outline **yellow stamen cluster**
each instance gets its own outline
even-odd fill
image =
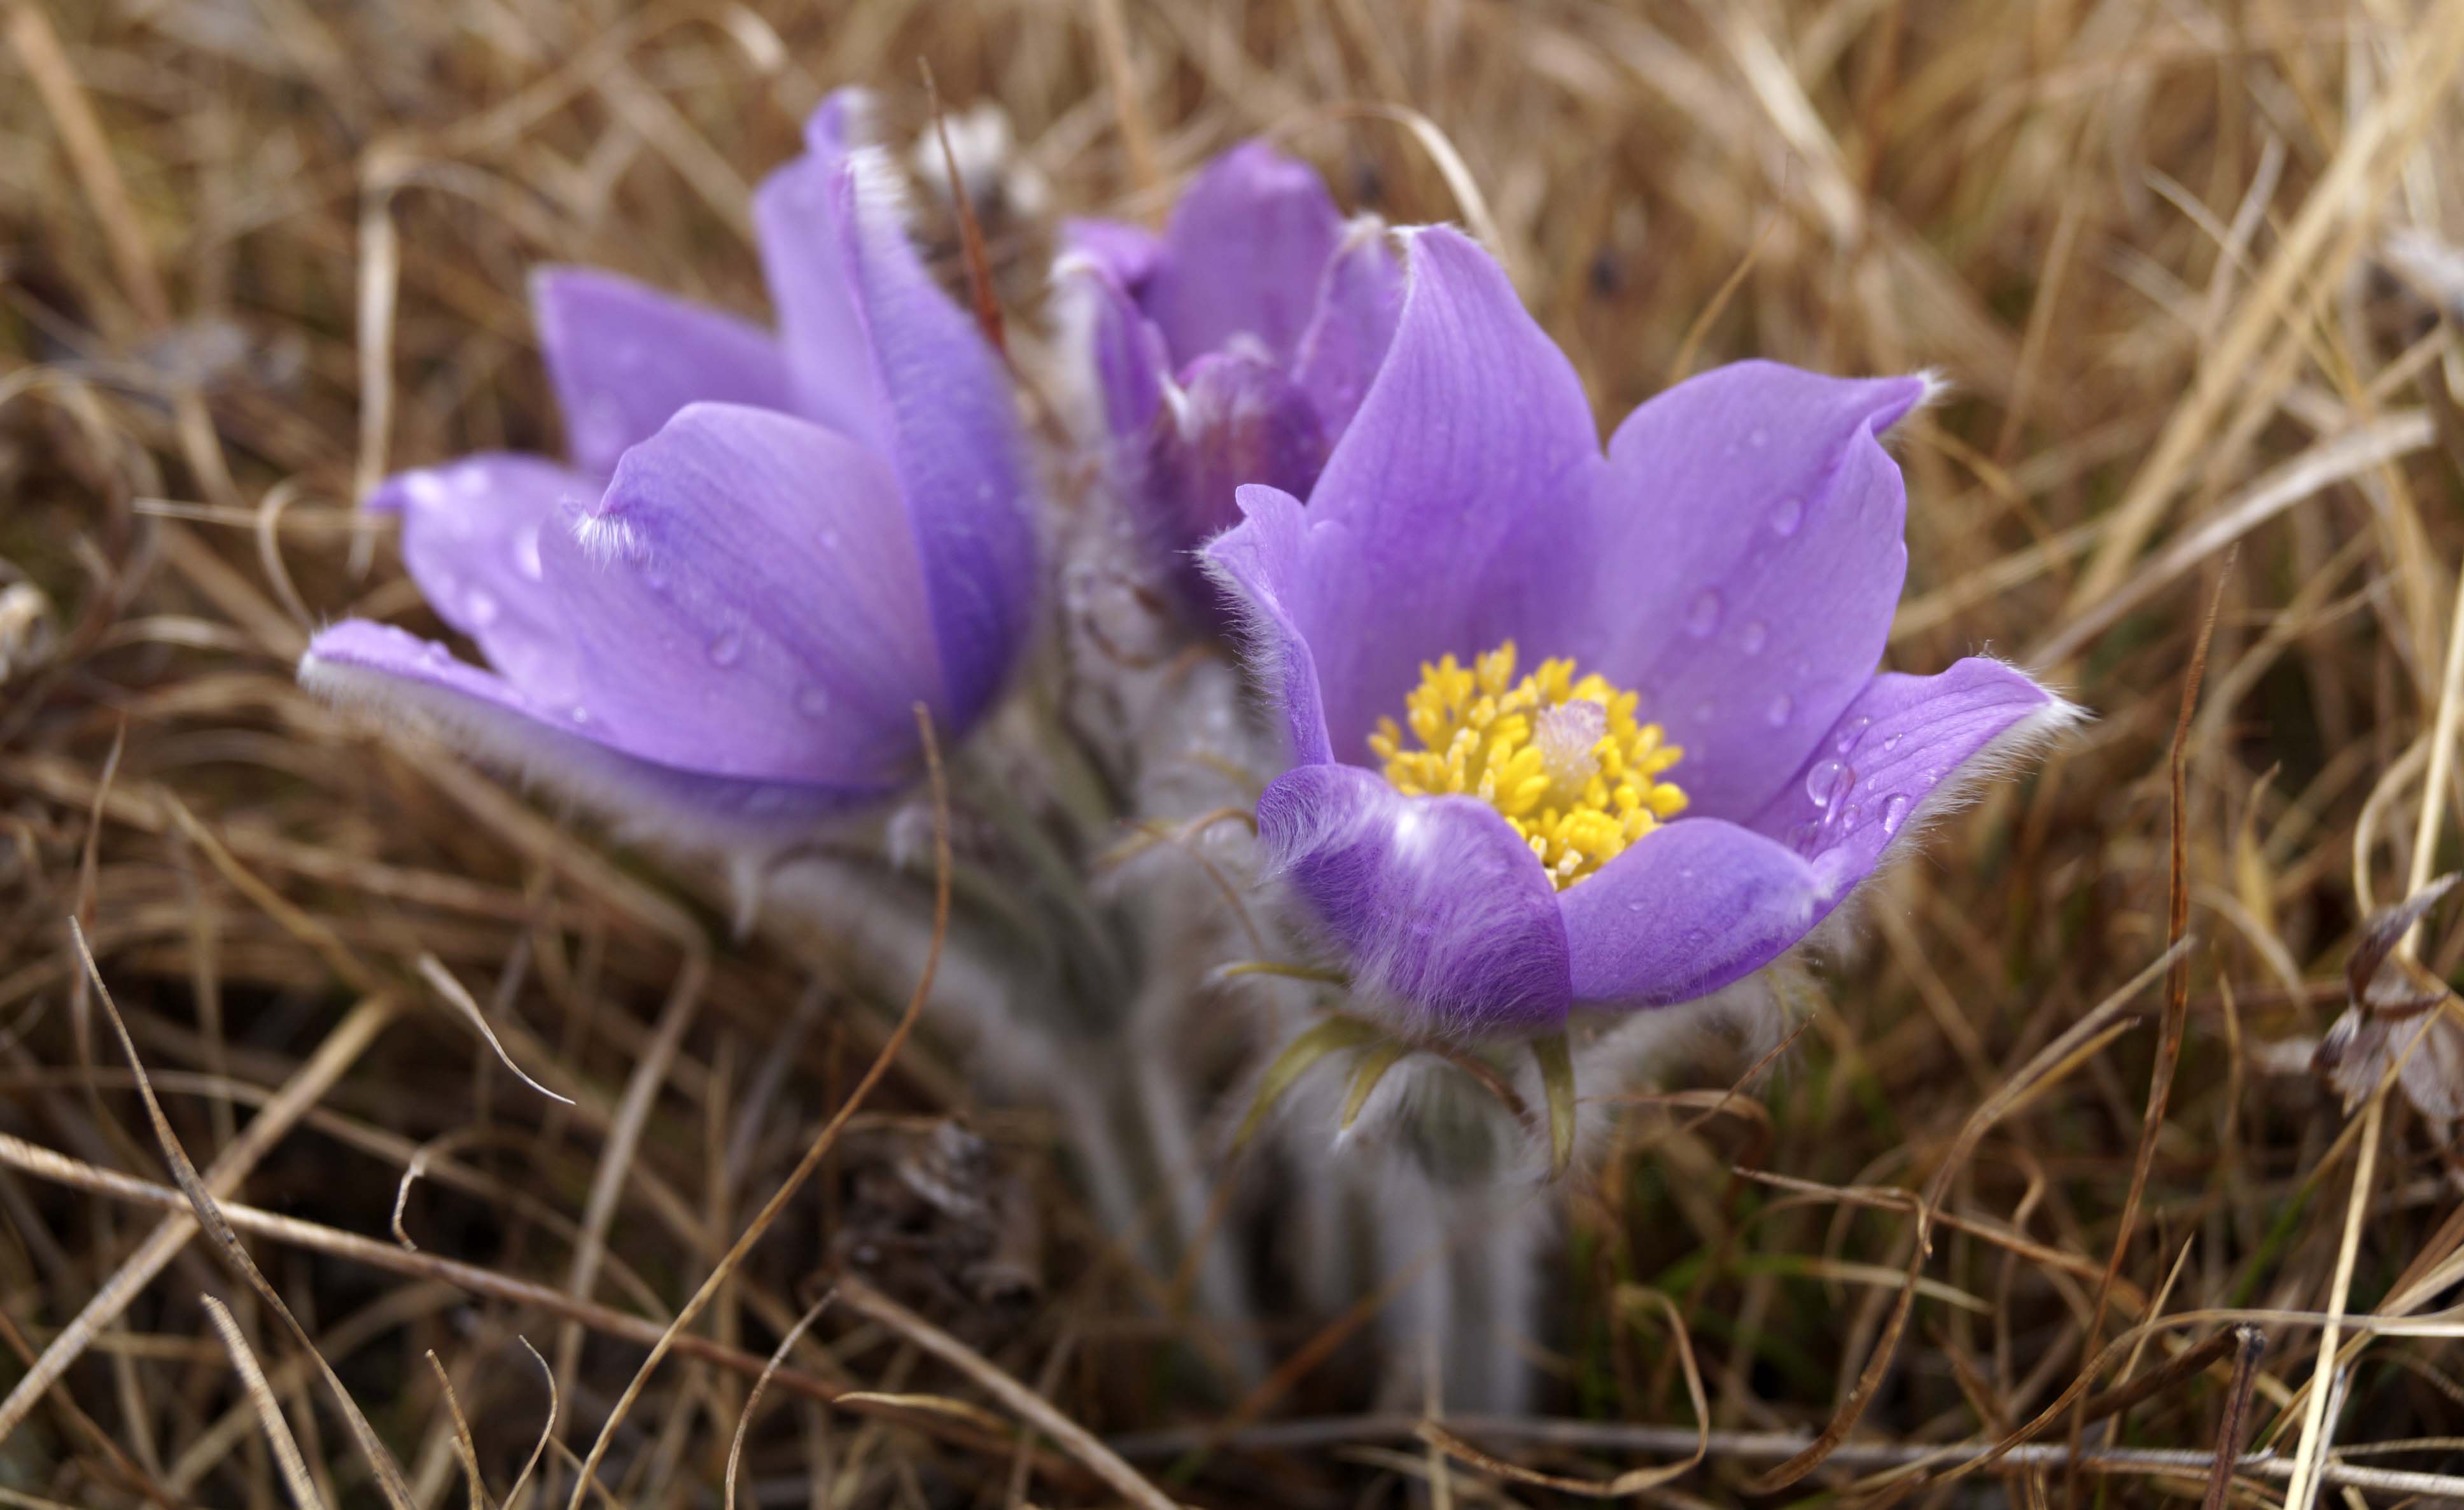
[[[1408,795],[1463,794],[1487,801],[1525,838],[1559,889],[1583,879],[1688,804],[1684,792],[1659,777],[1682,758],[1682,749],[1664,743],[1661,727],[1635,721],[1639,693],[1618,690],[1596,673],[1577,679],[1572,659],[1550,659],[1517,681],[1515,644],[1510,640],[1463,667],[1452,654],[1422,667],[1422,682],[1405,697],[1409,732],[1420,748],[1405,749],[1405,731],[1385,717],[1368,741],[1390,782]]]

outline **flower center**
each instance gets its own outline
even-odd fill
[[[1682,758],[1682,749],[1665,744],[1661,727],[1635,721],[1639,693],[1617,689],[1596,673],[1577,679],[1572,659],[1546,660],[1530,674],[1515,679],[1517,649],[1510,640],[1463,667],[1452,654],[1422,667],[1422,680],[1404,699],[1410,736],[1419,748],[1405,749],[1405,731],[1386,717],[1367,741],[1392,785],[1407,795],[1469,794],[1490,804],[1525,838],[1559,889],[1580,881],[1687,805],[1685,793],[1659,777]]]

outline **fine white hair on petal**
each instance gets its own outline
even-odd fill
[[[1922,840],[1929,825],[1973,801],[1982,788],[2020,774],[2058,738],[2088,721],[2094,715],[2041,684],[2048,701],[2044,707],[2025,714],[1952,771],[1917,804],[1886,854],[1910,852]],[[1999,657],[1982,657],[2008,666]]]
[[[573,537],[589,559],[603,566],[621,561],[640,561],[649,555],[646,538],[621,514],[582,512],[572,516],[571,527]]]
[[[885,148],[865,144],[849,150],[846,162],[853,184],[857,206],[856,222],[861,235],[889,231],[904,236],[916,208],[907,182]]]
[[[1903,444],[1911,420],[1953,396],[1957,390],[1956,382],[1941,367],[1927,367],[1911,374],[1922,387],[1918,398],[1903,415],[1886,429],[1877,432],[1876,439],[1886,452],[1896,454]]]
[[[2047,705],[2019,718],[1956,768],[1916,804],[1871,871],[1859,878],[1824,919],[1794,948],[1819,959],[1845,960],[1854,952],[1859,933],[1859,916],[1875,881],[1895,867],[1904,857],[1920,852],[1931,829],[1949,815],[1973,802],[1985,788],[2025,771],[2055,742],[2094,716],[2042,684]]]
[[[330,703],[446,746],[513,777],[519,784],[563,796],[605,820],[619,838],[694,857],[721,857],[734,868],[741,855],[763,861],[793,845],[832,804],[818,795],[808,810],[799,813],[795,797],[783,789],[764,791],[748,782],[737,810],[696,809],[661,791],[644,762],[585,736],[507,709],[492,709],[466,695],[311,652],[303,655],[296,671],[300,686]]]
[[[1937,367],[1927,367],[1914,374],[1922,385],[1923,390],[1915,405],[1909,411],[1910,416],[1947,401],[1956,392],[1957,384],[1945,369]]]
[[[1284,637],[1265,611],[1253,602],[1236,574],[1212,555],[1213,542],[1242,526],[1235,525],[1198,546],[1198,563],[1226,610],[1226,631],[1253,690],[1250,700],[1261,709],[1272,710],[1284,705],[1288,658],[1280,652]]]
[[[1391,229],[1383,217],[1372,212],[1364,212],[1349,218],[1343,225],[1335,253],[1338,257],[1365,244],[1388,237]]]

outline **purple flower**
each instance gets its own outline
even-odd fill
[[[1626,1009],[1694,999],[1756,970],[1800,940],[1931,811],[2005,752],[2074,716],[2067,705],[2003,663],[1971,657],[1930,678],[1876,672],[1905,571],[1903,481],[1876,438],[1924,396],[1921,379],[1841,381],[1761,361],[1722,367],[1676,386],[1630,414],[1602,454],[1576,374],[1526,313],[1496,264],[1454,230],[1413,232],[1406,291],[1391,351],[1307,502],[1270,486],[1239,489],[1243,520],[1205,553],[1246,607],[1254,667],[1270,688],[1295,758],[1258,806],[1264,853],[1350,959],[1355,992],[1425,1030],[1466,1035],[1549,1032],[1574,1007]]]
[[[1306,496],[1361,402],[1393,337],[1401,295],[1401,273],[1374,218],[1346,225],[1312,168],[1252,141],[1219,157],[1188,186],[1160,238],[1136,226],[1106,221],[1071,222],[1059,276],[1085,299],[1080,342],[1107,434],[1112,472],[1150,548],[1202,620],[1214,621],[1219,599],[1193,554],[1203,541],[1239,520],[1235,487],[1257,481]]]
[[[329,697],[418,720],[486,759],[523,770],[652,832],[699,842],[785,844],[796,822],[894,792],[919,769],[913,704],[929,706],[945,738],[964,730],[997,694],[1030,628],[1036,567],[1028,476],[1005,373],[971,320],[933,284],[904,234],[895,184],[878,152],[848,141],[860,98],[840,93],[806,126],[807,151],[765,181],[754,205],[764,267],[780,320],[776,334],[603,273],[561,268],[534,279],[541,346],[569,433],[571,463],[489,452],[390,478],[367,505],[401,516],[405,562],[440,618],[477,644],[493,672],[393,626],[351,620],[318,634],[298,668],[302,683]]]

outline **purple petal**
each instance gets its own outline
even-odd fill
[[[1880,659],[1905,572],[1904,491],[1899,469],[1875,439],[1923,396],[1920,379],[1841,381],[1759,361],[1720,368],[1680,384],[1639,407],[1615,433],[1598,499],[1595,624],[1576,652],[1586,667],[1643,692],[1643,716],[1660,722],[1688,755],[1673,776],[1701,816],[1743,820],[1765,804],[1864,685]]]
[[[582,268],[549,268],[532,275],[532,300],[542,352],[567,429],[569,451],[578,469],[604,477],[626,449],[650,436],[687,403],[710,400],[780,409],[797,406],[786,364],[768,333],[733,316],[693,304],[611,274]]]
[[[1982,657],[1965,659],[1933,677],[1885,673],[1873,678],[1801,769],[1749,825],[1820,867],[1855,882],[1875,869],[1888,846],[1920,827],[1972,781],[1994,774],[1997,755],[2064,727],[2077,711],[2014,667]]]
[[[754,216],[761,261],[777,317],[781,346],[800,397],[799,411],[862,442],[882,445],[885,431],[869,344],[847,268],[847,223],[853,211],[849,166],[854,124],[866,106],[861,91],[842,90],[832,94],[806,122],[806,153],[772,172],[756,191]]]
[[[1202,555],[1241,612],[1250,671],[1281,712],[1293,759],[1300,764],[1322,764],[1333,759],[1317,669],[1310,645],[1301,629],[1287,593],[1306,591],[1308,522],[1300,500],[1267,486],[1246,485],[1235,491],[1244,522],[1217,539]]]
[[[1366,739],[1380,715],[1398,715],[1422,661],[1481,653],[1514,636],[1528,657],[1563,653],[1581,611],[1591,476],[1601,465],[1590,413],[1573,367],[1524,311],[1495,262],[1461,234],[1439,227],[1414,235],[1403,311],[1393,344],[1360,410],[1336,445],[1313,492],[1298,541],[1249,558],[1275,580],[1236,568],[1231,576],[1248,591],[1267,590],[1311,651],[1324,699],[1323,719],[1334,759],[1366,762]],[[1213,547],[1220,554],[1257,525],[1254,517]]]
[[[1171,374],[1171,363],[1160,334],[1120,282],[1094,262],[1064,261],[1057,270],[1060,288],[1066,298],[1067,338],[1092,388],[1107,434],[1143,448],[1155,427]]]
[[[492,766],[547,785],[634,830],[687,843],[779,847],[796,839],[795,825],[884,796],[878,789],[738,780],[657,765],[609,747],[499,677],[454,659],[443,646],[385,624],[346,620],[315,637],[297,670],[302,686],[335,703],[372,711],[410,725]]]
[[[856,786],[887,785],[911,769],[917,739],[912,705],[930,704],[950,727],[921,574],[894,479],[881,459],[835,433],[792,416],[726,405],[687,407],[656,436],[627,453],[602,499],[542,546],[548,584],[575,641],[580,686],[574,711],[605,742],[652,761],[724,777]]]
[[[1140,293],[1163,255],[1161,239],[1146,228],[1128,222],[1090,218],[1073,218],[1063,221],[1061,231],[1064,255],[1081,258],[1096,267],[1133,296]]]
[[[1562,1024],[1571,996],[1567,939],[1549,881],[1529,850],[1495,810],[1470,798],[1407,798],[1373,773],[1342,765],[1304,765],[1287,772],[1265,789],[1258,807],[1261,842],[1272,870],[1287,880],[1348,955],[1355,996],[1398,1003],[1416,1028],[1450,1035],[1540,1032]]]
[[[895,197],[870,186],[885,164],[868,155],[847,184],[854,210],[848,241],[850,277],[870,340],[893,462],[915,536],[954,721],[969,723],[1000,689],[1030,629],[1037,573],[1037,549],[1031,514],[1032,489],[1007,372],[976,325],[930,278],[907,238]]]
[[[878,149],[848,149],[848,121],[861,98],[842,90],[807,124],[808,156],[773,175],[757,197],[756,211],[786,340],[809,413],[890,458],[914,533],[954,723],[970,722],[999,689],[1030,626],[1036,572],[1029,482],[1006,372],[976,325],[931,279],[906,236],[894,174]]]
[[[1697,998],[1758,969],[1799,940],[1846,888],[1842,881],[1762,835],[1716,819],[1685,819],[1651,833],[1555,897],[1570,945],[1573,997],[1588,1005],[1623,1008],[1663,1005]]]
[[[1403,270],[1387,243],[1386,227],[1372,218],[1348,227],[1343,246],[1328,265],[1311,322],[1301,339],[1295,362],[1296,378],[1312,398],[1327,434],[1338,438],[1360,405],[1392,340],[1402,307]]]
[[[433,610],[451,626],[473,639],[498,672],[536,697],[554,703],[570,702],[577,689],[570,639],[541,583],[541,532],[560,529],[562,507],[595,498],[602,486],[596,479],[535,456],[485,452],[439,467],[404,472],[389,478],[366,500],[365,508],[401,515],[401,548],[407,567]]]
[[[1243,484],[1265,485],[1289,494],[1307,494],[1327,460],[1327,442],[1310,400],[1279,367],[1251,356],[1217,352],[1198,360],[1169,425],[1156,429],[1133,494],[1133,506],[1152,544],[1173,566],[1201,615],[1212,618],[1219,589],[1204,580],[1192,551],[1241,518],[1234,490]]]
[[[1176,205],[1164,236],[1164,250],[1141,300],[1163,330],[1176,361],[1183,364],[1243,335],[1261,342],[1276,360],[1288,361],[1311,317],[1322,274],[1341,236],[1342,219],[1314,169],[1253,140],[1221,154],[1188,186]]]

